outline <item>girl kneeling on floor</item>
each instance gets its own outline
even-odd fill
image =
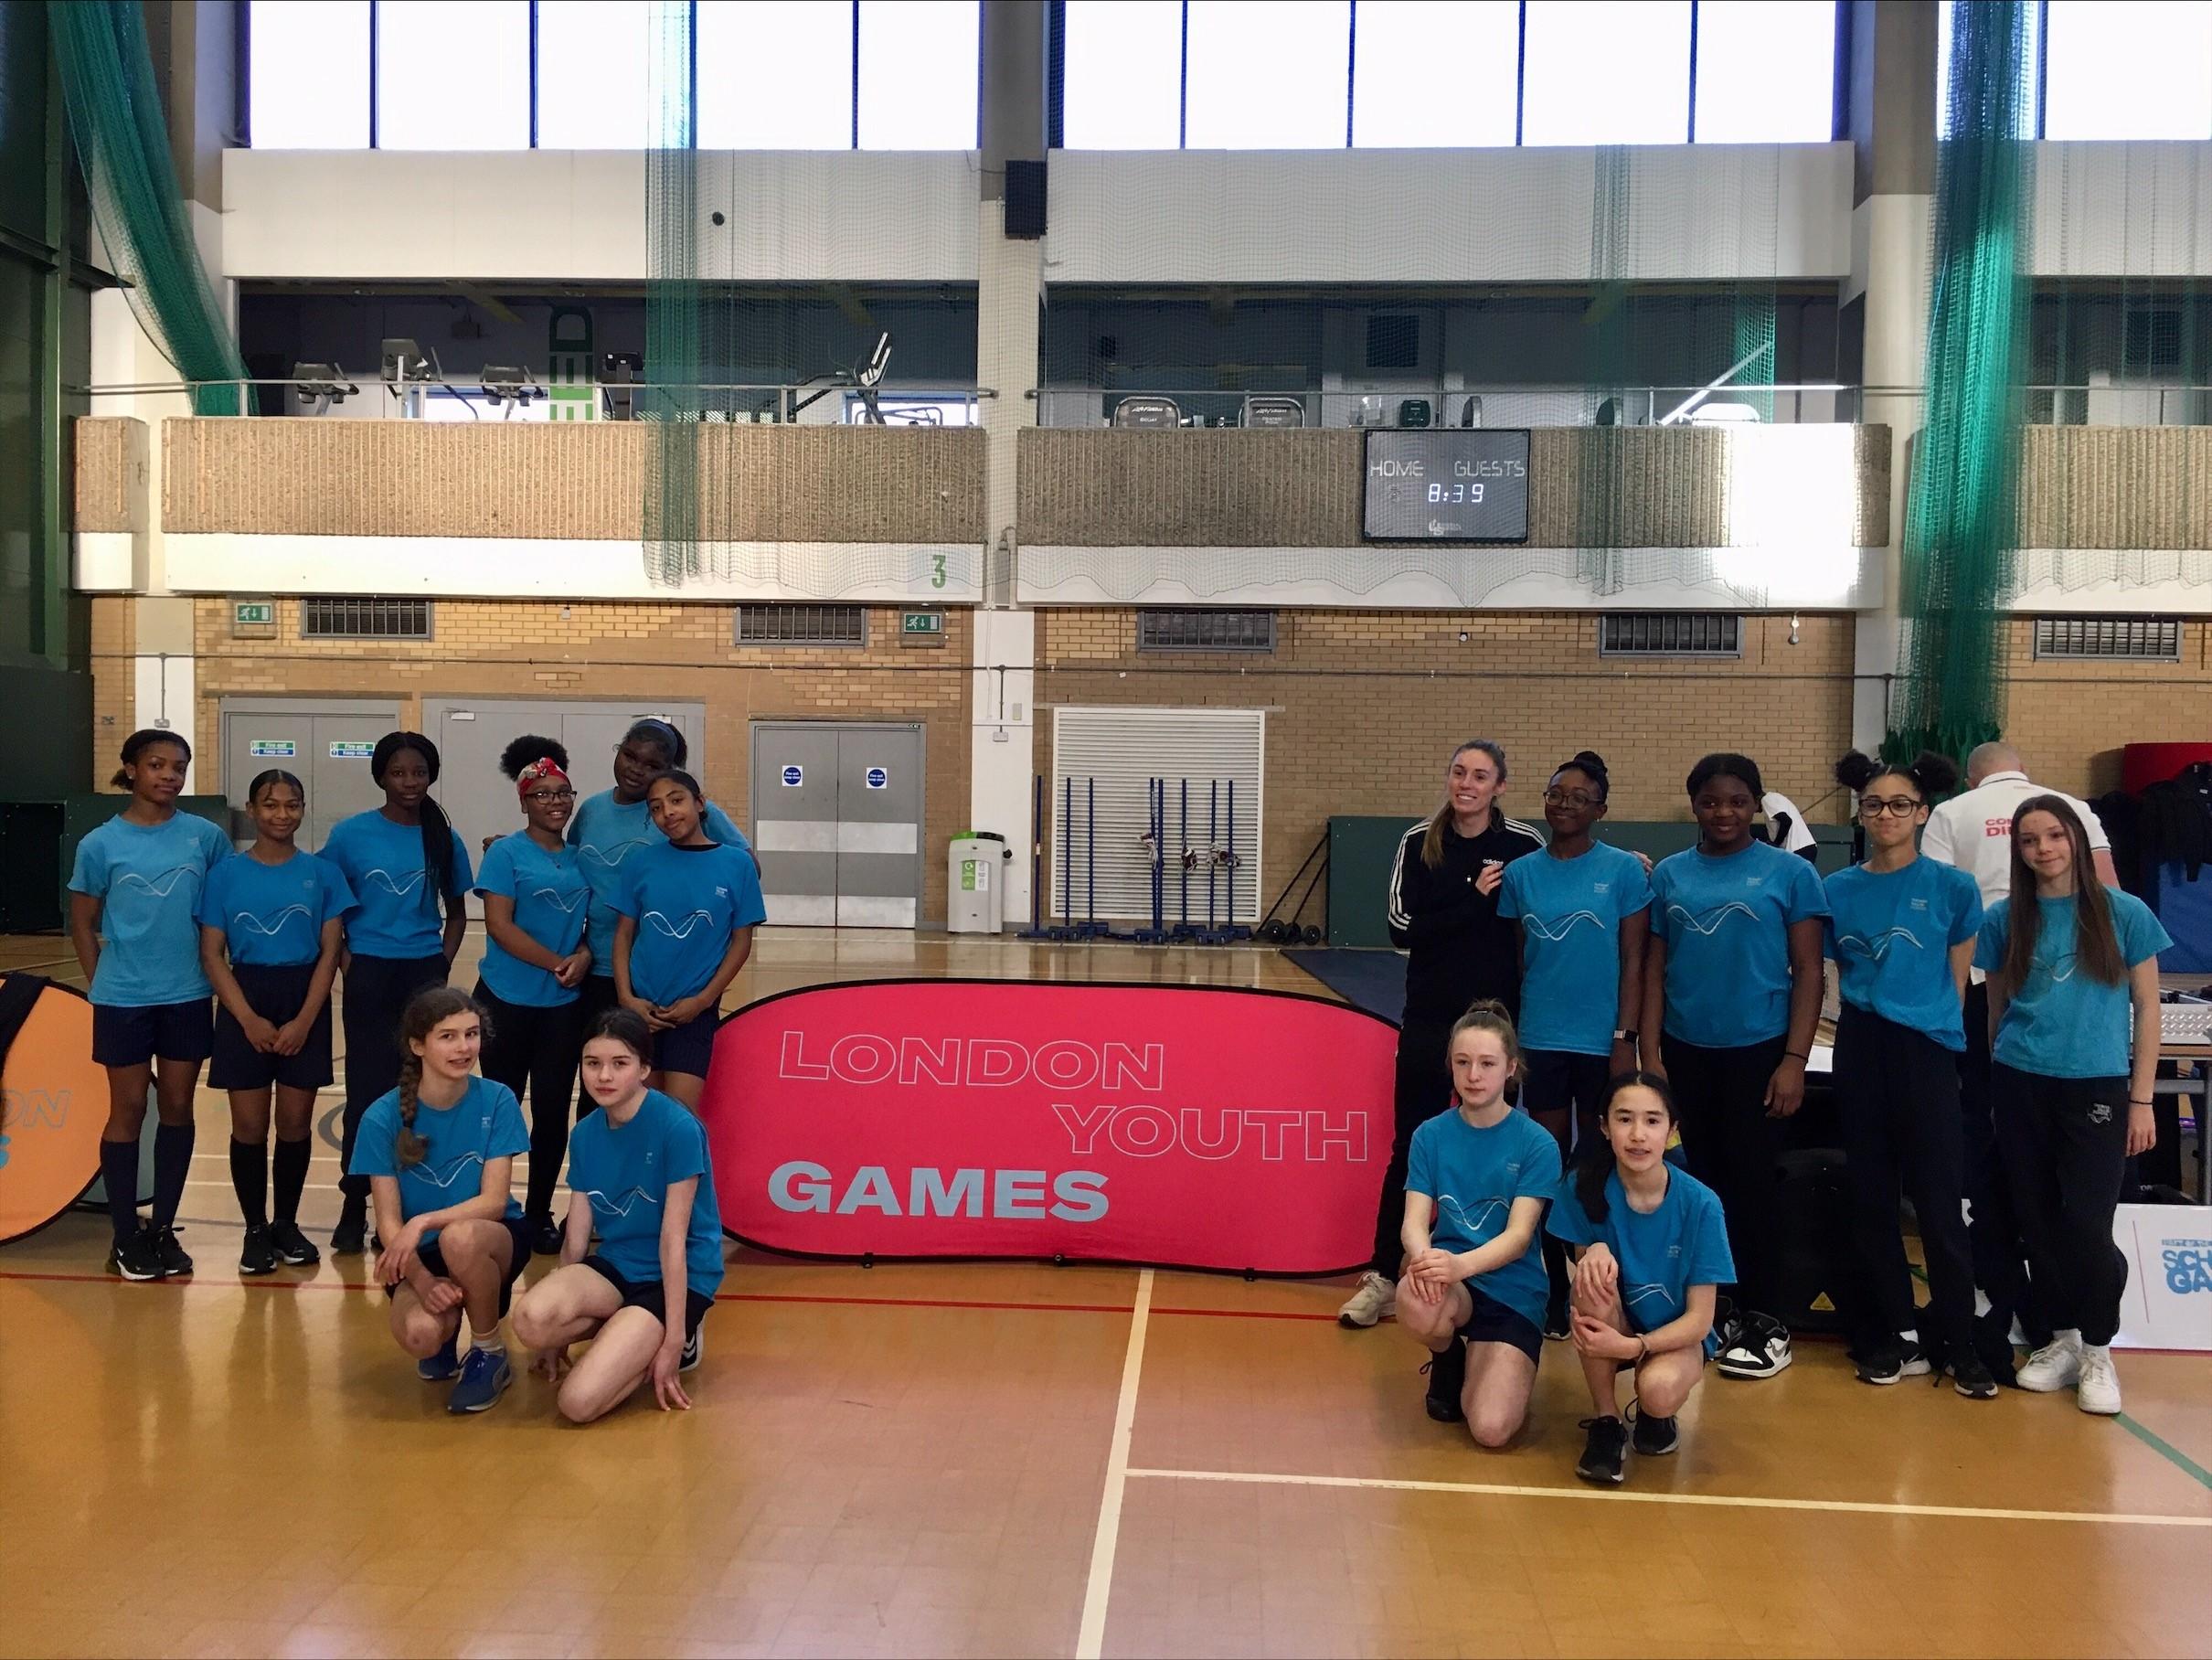
[[[1664,1157],[1676,1120],[1673,1099],[1664,1079],[1639,1071],[1613,1079],[1601,1110],[1602,1141],[1587,1144],[1550,1213],[1548,1231],[1579,1251],[1571,1289],[1571,1335],[1595,1408],[1577,1474],[1592,1483],[1620,1484],[1630,1438],[1617,1405],[1617,1374],[1633,1370],[1636,1408],[1633,1447],[1641,1456],[1674,1453],[1679,1444],[1675,1415],[1697,1383],[1717,1343],[1713,1329],[1718,1287],[1736,1276],[1720,1202],[1711,1189]]]
[[[374,1271],[388,1293],[390,1329],[402,1348],[418,1359],[418,1377],[431,1383],[459,1377],[447,1404],[452,1413],[480,1412],[492,1407],[513,1380],[499,1327],[530,1251],[523,1209],[511,1195],[512,1161],[529,1148],[528,1132],[512,1091],[474,1072],[484,1036],[482,1010],[464,992],[438,984],[417,993],[405,1007],[399,1029],[402,1057],[398,1087],[367,1106],[356,1137],[350,1174],[367,1179],[381,1247]],[[465,1361],[456,1352],[464,1314],[472,1339]]]
[[[568,1153],[570,1190],[586,1201],[569,1209],[559,1269],[530,1289],[514,1311],[517,1338],[540,1353],[537,1369],[559,1384],[558,1410],[574,1423],[589,1422],[617,1407],[650,1378],[660,1408],[689,1409],[678,1375],[700,1360],[699,1326],[723,1275],[722,1235],[705,1133],[697,1119],[670,1096],[646,1087],[654,1035],[643,1017],[626,1008],[601,1012],[589,1027],[580,1066],[585,1090],[601,1111],[586,1115],[573,1133]],[[582,1358],[570,1366],[569,1346],[592,1338]],[[587,1255],[595,1227],[601,1237],[601,1250]]]
[[[1408,1264],[1397,1291],[1397,1318],[1405,1330],[1431,1352],[1427,1408],[1438,1422],[1465,1421],[1478,1445],[1505,1446],[1525,1421],[1544,1341],[1540,1326],[1548,1284],[1536,1241],[1562,1169],[1557,1144],[1531,1117],[1508,1106],[1505,1091],[1519,1068],[1519,1048],[1514,1027],[1502,1003],[1477,1001],[1454,1024],[1447,1044],[1456,1109],[1432,1117],[1414,1130],[1409,1153],[1401,1239]]]

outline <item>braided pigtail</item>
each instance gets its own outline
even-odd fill
[[[400,1066],[397,1089],[401,1126],[396,1144],[397,1163],[403,1169],[420,1164],[427,1155],[427,1143],[414,1129],[422,1069],[421,1058],[410,1048],[405,1053]]]

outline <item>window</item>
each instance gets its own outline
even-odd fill
[[[2037,658],[2179,662],[2182,626],[2179,618],[2103,616],[2057,616],[2037,618],[2034,626],[2034,655]]]
[[[1182,0],[1067,0],[1063,37],[1063,143],[1069,149],[1175,149],[1181,141]]]
[[[1437,4],[1435,0],[1359,0],[1354,42],[1353,144],[1364,147],[1447,147],[1514,144],[1517,119],[1520,9],[1517,0],[1464,0],[1458,4]]]
[[[1937,126],[1939,138],[1950,136],[1953,128],[1949,90],[1952,59],[1954,15],[1960,4],[1972,4],[1974,0],[1946,0],[1938,5],[1938,36]],[[2020,68],[2023,80],[2018,137],[2037,136],[2037,98],[2034,90],[2038,61],[2040,5],[2029,5],[2022,8],[2026,41]]]
[[[630,0],[538,0],[537,37],[537,141],[539,147],[553,149],[638,149],[653,144],[656,131],[648,115],[647,56],[652,12]]]
[[[377,143],[379,148],[456,151],[521,149],[529,147],[530,7],[526,0],[378,0],[377,18]]]
[[[2212,4],[2202,0],[2049,0],[2043,136],[2056,140],[2200,140],[2212,136]]]
[[[771,5],[748,0],[701,0],[697,8],[696,75],[698,95],[697,143],[703,149],[845,150],[853,144],[853,10],[850,0],[779,0]]]
[[[1185,651],[1245,653],[1273,652],[1275,612],[1268,610],[1146,610],[1139,612],[1138,650],[1143,651]]]
[[[314,598],[303,601],[302,633],[304,638],[356,639],[431,639],[431,606],[429,601],[372,598]]]
[[[858,10],[859,51],[856,134],[859,148],[885,150],[973,150],[979,148],[980,0],[860,0]]]
[[[1191,0],[1186,9],[1185,143],[1193,149],[1341,148],[1345,145],[1350,40],[1349,0],[1276,0],[1262,7],[1240,0]]]
[[[738,607],[736,644],[742,645],[865,645],[865,607],[853,605],[770,604],[745,604]]]
[[[1641,655],[1734,657],[1741,655],[1741,615],[1729,613],[1659,612],[1605,612],[1601,616],[1600,650],[1601,656]]]
[[[1835,7],[1831,0],[1702,0],[1697,8],[1695,138],[1709,143],[1821,143],[1834,138]]]
[[[249,136],[253,146],[271,149],[367,148],[370,142],[371,27],[369,0],[251,0],[248,15]]]
[[[1688,135],[1690,16],[1689,0],[1528,0],[1526,9],[1522,143],[1531,145],[1581,145],[1686,142]]]
[[[1368,369],[1408,370],[1419,367],[1419,318],[1408,315],[1377,315],[1367,319],[1366,366]]]
[[[2132,310],[2124,315],[2124,341],[2122,372],[2127,374],[2178,371],[2182,366],[2183,323],[2181,310],[2173,306]]]

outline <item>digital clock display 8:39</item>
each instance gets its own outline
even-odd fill
[[[1523,543],[1528,538],[1529,431],[1523,429],[1417,429],[1367,431],[1364,449],[1363,535],[1371,541],[1423,540]]]

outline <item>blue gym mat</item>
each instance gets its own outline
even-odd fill
[[[1394,950],[1384,949],[1319,948],[1284,951],[1284,958],[1324,984],[1356,1006],[1397,1024],[1401,1022],[1405,998],[1406,959]]]

